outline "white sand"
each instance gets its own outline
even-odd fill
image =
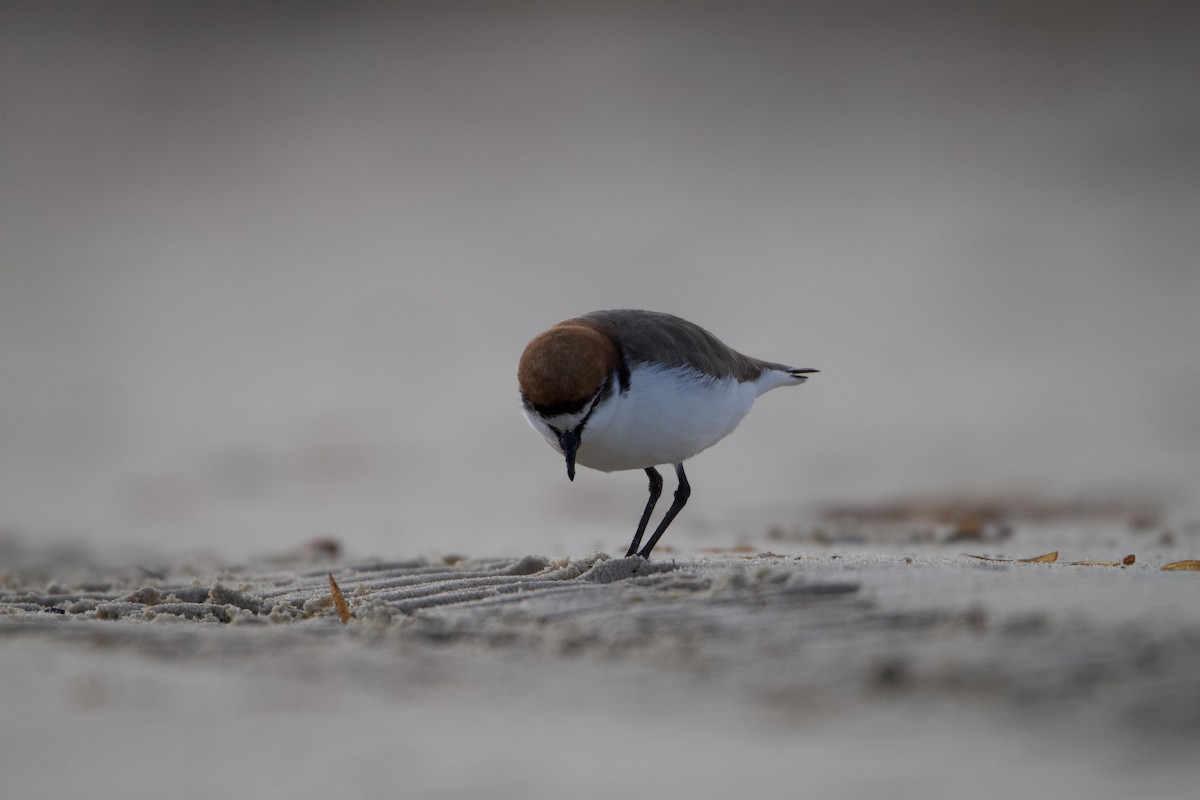
[[[5,797],[544,797],[1013,797],[1032,793],[1059,798],[1194,797],[1200,738],[1200,574],[1161,572],[1160,565],[1196,543],[1165,550],[1146,536],[1097,525],[1020,529],[1003,547],[1024,557],[1059,548],[1065,561],[1095,542],[1118,557],[1136,551],[1138,563],[1126,568],[976,562],[956,554],[963,545],[815,549],[751,558],[728,554],[679,560],[521,559],[485,562],[329,565],[357,616],[343,627],[332,609],[323,565],[260,565],[187,577],[199,568],[180,561],[165,577],[81,578],[46,589],[45,565],[21,550],[25,568],[7,572],[0,610],[0,785]]]
[[[1200,269],[1196,15],[1188,3],[767,3],[485,4],[120,4],[8,0],[0,13],[0,798],[527,797],[1195,798],[1200,757],[1200,576],[1159,572],[1164,561],[1200,557],[1196,534],[1176,522],[1200,517]],[[622,553],[645,496],[644,475],[581,473],[575,482],[520,418],[514,372],[522,346],[552,321],[596,308],[635,306],[679,313],[750,354],[823,370],[803,388],[765,396],[735,435],[688,465],[694,495],[655,555],[679,568],[633,576],[628,562],[581,559],[593,547]],[[974,545],[810,527],[821,503],[961,494],[1160,499],[1176,515],[1140,534],[1085,518]],[[1059,549],[1065,559],[1139,558],[1129,569],[965,561],[962,550],[1026,556]],[[327,564],[259,559],[318,536],[336,536],[353,556]],[[326,566],[335,571],[359,618],[340,626],[321,583]],[[784,557],[750,560],[683,549],[743,544]],[[360,555],[425,558],[428,569],[382,566]]]

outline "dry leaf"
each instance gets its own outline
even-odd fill
[[[1097,566],[1112,567],[1129,566],[1135,563],[1136,557],[1132,554],[1124,557],[1121,561],[1091,560],[1068,562],[1069,566]]]
[[[352,615],[349,606],[342,593],[331,572],[328,574],[328,576],[334,603],[340,618],[343,624],[347,624]]]
[[[1002,563],[1053,563],[1058,561],[1058,550],[1032,558],[1016,559],[996,558],[964,553],[963,556],[984,561]],[[1135,563],[1136,559],[1135,554],[1129,554],[1120,561],[1101,561],[1091,560],[1066,562],[1066,566],[1099,566],[1110,567],[1129,566]],[[1180,566],[1168,565],[1165,569],[1200,569],[1200,566]],[[1195,564],[1200,562],[1177,562],[1177,564]]]
[[[1200,560],[1182,560],[1164,565],[1161,569],[1165,571],[1200,571]]]
[[[996,558],[964,553],[964,556],[984,561],[1003,563],[1051,563],[1057,561],[1058,555],[1058,550],[1031,558],[1019,559]]]

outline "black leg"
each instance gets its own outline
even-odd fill
[[[679,483],[674,495],[674,501],[659,524],[654,533],[639,554],[644,558],[648,559],[652,550],[667,528],[686,503],[691,492],[683,467],[683,463],[678,463],[675,467]]]
[[[649,479],[649,498],[642,515],[636,533],[625,557],[631,556],[636,553],[655,505],[661,494],[663,483],[661,475],[653,466],[645,469],[645,471]]]

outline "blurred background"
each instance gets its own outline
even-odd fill
[[[623,550],[645,499],[644,475],[583,472],[569,484],[561,460],[521,419],[515,365],[526,340],[558,320],[593,309],[640,306],[685,316],[748,354],[821,370],[806,386],[764,395],[737,434],[689,463],[694,496],[664,544],[713,541],[811,515],[824,504],[880,501],[915,493],[1033,494],[1059,498],[1153,495],[1179,516],[1200,513],[1200,13],[1188,2],[349,3],[7,2],[0,16],[0,531],[35,541],[252,555],[334,535],[352,552],[395,557],[459,551],[476,556]]]

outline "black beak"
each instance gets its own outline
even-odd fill
[[[576,453],[579,443],[579,437],[575,432],[569,431],[562,433],[559,437],[559,444],[565,456],[566,461],[568,478],[573,481],[575,473],[575,463]]]

